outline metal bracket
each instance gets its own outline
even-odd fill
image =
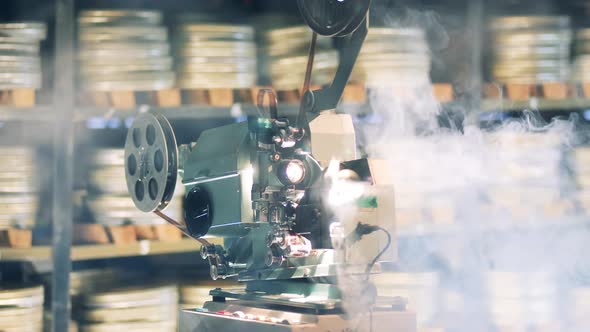
[[[325,110],[330,110],[336,108],[341,98],[363,44],[368,32],[368,20],[366,17],[361,24],[351,35],[344,37],[335,37],[339,52],[339,65],[335,76],[330,86],[319,90],[311,91],[307,91],[303,97],[303,105],[305,112],[318,113]]]

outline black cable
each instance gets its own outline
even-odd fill
[[[366,224],[359,222],[356,226],[355,230],[344,239],[343,245],[350,246],[355,243],[359,241],[366,235],[371,234],[377,231],[381,231],[385,233],[387,237],[387,242],[385,246],[374,258],[367,266],[365,273],[366,275],[366,280],[367,280],[373,267],[376,263],[381,257],[387,251],[391,245],[392,239],[391,234],[387,230],[382,227],[376,225],[372,225]]]
[[[370,277],[370,273],[373,267],[376,263],[381,257],[387,251],[391,245],[392,239],[390,232],[383,228],[378,226],[375,226],[376,230],[378,230],[382,231],[386,234],[387,238],[387,242],[385,246],[375,257],[367,267],[365,280],[368,281],[369,277]],[[370,332],[373,332],[373,310],[372,306],[369,310],[370,320]]]
[[[390,232],[389,232],[385,229],[379,226],[374,226],[376,230],[379,230],[385,233],[387,237],[387,242],[385,246],[375,257],[368,265],[365,274],[366,272],[366,280],[368,280],[369,279],[370,273],[376,263],[381,257],[387,251],[391,245],[392,239]]]
[[[354,231],[345,238],[341,246],[351,245],[357,242],[366,235],[371,234],[379,230],[385,233],[387,237],[387,242],[385,246],[373,259],[367,266],[365,273],[365,283],[369,279],[371,271],[376,263],[385,253],[389,249],[391,245],[392,239],[390,232],[383,228],[379,226],[374,225],[370,225],[359,222],[356,227]],[[370,332],[374,331],[373,330],[373,310],[372,305],[369,309],[369,316]]]

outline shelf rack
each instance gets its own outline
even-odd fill
[[[70,295],[69,296],[70,283],[69,276],[72,269],[72,262],[70,258],[72,248],[74,204],[73,200],[74,170],[74,148],[75,134],[73,118],[75,114],[74,104],[75,78],[74,69],[75,57],[74,53],[75,27],[75,0],[56,0],[55,54],[55,68],[53,96],[54,111],[57,116],[54,123],[53,148],[54,159],[53,166],[52,214],[53,226],[52,246],[51,250],[53,270],[51,277],[52,285],[51,294],[52,332],[68,331],[71,314]]]
[[[14,121],[31,122],[51,122],[55,120],[55,116],[52,112],[52,106],[37,106],[30,108],[16,108],[12,107],[0,106],[0,122],[10,122]]]
[[[258,114],[257,106],[250,104],[243,104],[237,103],[230,107],[191,105],[176,107],[166,107],[142,106],[132,109],[124,109],[92,107],[77,108],[76,121],[83,121],[92,118],[100,118],[104,119],[115,118],[128,118],[133,117],[139,113],[149,111],[153,111],[161,113],[171,120],[180,119],[206,120],[209,119],[235,119]],[[282,116],[296,116],[299,109],[298,105],[288,105],[279,105],[279,114]]]
[[[481,106],[481,110],[484,112],[507,112],[528,110],[547,111],[576,111],[590,109],[590,98],[577,98],[555,99],[534,98],[534,97],[527,100],[492,99],[483,99]]]
[[[546,232],[577,231],[590,227],[590,220],[585,216],[568,216],[566,217],[560,217],[558,221],[540,221],[516,223],[510,223],[497,220],[487,220],[468,225],[454,224],[443,225],[425,224],[418,224],[399,228],[395,235],[402,238],[429,237],[442,237],[465,236],[466,231],[472,234],[480,234],[504,232],[505,233],[515,233],[528,235],[533,233]]]
[[[116,258],[153,255],[176,254],[182,253],[197,252],[200,250],[200,245],[195,240],[189,239],[183,239],[179,241],[170,242],[142,240],[132,244],[118,245],[114,244],[102,245],[76,245],[71,247],[71,253],[70,257],[71,261],[77,261]],[[0,248],[0,262],[46,262],[52,260],[51,246],[37,246],[25,249],[11,248]],[[208,241],[214,244],[221,244],[222,240],[209,238]]]
[[[75,0],[55,0],[57,28],[55,36],[57,49],[55,72],[60,74],[56,76],[54,94],[54,105],[20,109],[0,106],[0,122],[45,122],[54,125],[54,143],[57,158],[54,167],[54,177],[61,180],[54,185],[53,218],[55,227],[52,246],[34,247],[30,249],[10,249],[0,248],[0,262],[21,261],[51,261],[59,272],[53,274],[53,290],[51,307],[53,312],[53,331],[66,331],[70,319],[69,306],[69,283],[68,278],[72,261],[191,252],[197,251],[199,247],[195,241],[187,239],[177,242],[158,242],[142,241],[129,245],[97,245],[71,246],[73,221],[72,212],[72,167],[74,160],[72,149],[74,138],[74,125],[92,118],[117,118],[126,119],[148,109],[145,105],[134,109],[82,108],[74,106],[74,54],[73,49]],[[495,100],[481,100],[482,72],[481,34],[485,25],[483,21],[484,0],[467,1],[468,30],[474,31],[470,45],[471,52],[468,90],[471,98],[467,98],[465,109],[480,109],[484,112],[497,112],[520,111],[525,109],[550,110],[572,110],[590,108],[590,99],[553,100],[533,99],[525,101]],[[235,119],[258,113],[255,106],[238,104],[231,107],[187,106],[171,108],[149,108],[164,113],[170,120],[193,119]],[[463,231],[459,224],[426,229],[420,228],[399,230],[398,237],[427,236],[446,236]],[[533,225],[508,225],[500,224],[484,231],[491,231],[521,229],[534,230]],[[296,115],[299,105],[279,105],[280,115]],[[369,110],[365,105],[347,105],[347,112],[362,114]],[[574,220],[567,224],[576,227],[585,227],[588,220]],[[278,7],[278,2],[269,2]]]

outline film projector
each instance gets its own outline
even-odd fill
[[[313,31],[301,105],[296,119],[292,121],[278,114],[276,98],[272,90],[262,90],[258,96],[259,115],[246,121],[203,131],[196,143],[183,147],[180,155],[173,128],[162,114],[147,112],[138,116],[129,130],[125,147],[127,185],[134,202],[141,211],[155,213],[201,244],[201,256],[209,262],[211,279],[235,278],[244,284],[243,288],[210,290],[211,299],[204,307],[181,311],[180,332],[231,331],[399,331],[416,331],[415,314],[406,311],[404,299],[380,297],[370,281],[370,274],[379,272],[384,265],[396,259],[393,190],[386,167],[378,160],[356,159],[355,137],[351,116],[335,112],[367,33],[370,0],[298,0],[297,4],[305,21]],[[339,51],[339,65],[332,84],[320,90],[310,91],[310,81],[317,35],[332,38]],[[183,204],[184,221],[170,219],[163,211],[173,196],[178,175],[186,190]],[[210,244],[209,237],[223,238],[223,245]]]

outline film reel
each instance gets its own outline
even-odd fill
[[[178,152],[175,135],[169,122],[163,115],[155,113],[145,113],[138,116],[134,121],[128,132],[125,145],[125,163],[126,179],[128,190],[137,208],[144,212],[151,212],[165,209],[172,198],[175,188],[178,169]]]
[[[302,16],[311,29],[320,35],[332,37],[332,36],[341,37],[349,34],[355,31],[365,19],[370,6],[371,0],[298,0],[298,6]]]

